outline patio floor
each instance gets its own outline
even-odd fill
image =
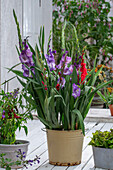
[[[101,111],[96,110],[99,114],[100,116],[99,120],[97,117],[97,121],[92,121],[90,116],[90,122],[86,121],[89,119],[86,119],[85,126],[86,130],[86,134],[84,140],[83,147],[82,162],[80,165],[69,167],[63,167],[50,165],[48,159],[48,155],[46,137],[46,133],[40,129],[44,128],[43,124],[38,120],[29,121],[28,124],[28,132],[29,132],[28,136],[25,136],[24,131],[18,132],[17,133],[17,139],[24,139],[30,141],[29,149],[28,152],[27,159],[33,159],[35,156],[36,155],[40,156],[40,164],[36,164],[31,167],[28,168],[28,170],[38,170],[36,169],[43,170],[102,170],[100,169],[94,168],[94,163],[92,153],[92,147],[88,145],[89,141],[90,141],[90,137],[92,134],[92,132],[94,132],[97,130],[103,130],[101,131],[110,130],[112,127],[113,129],[113,123],[106,123],[106,121],[104,122],[101,118],[102,114]],[[107,117],[109,117],[108,121],[110,119],[111,119],[109,111],[104,109],[104,112],[109,113]],[[92,108],[89,115],[96,112],[96,111],[94,108],[92,111]],[[100,121],[101,119],[102,121],[102,122]],[[94,119],[96,120],[96,118]]]

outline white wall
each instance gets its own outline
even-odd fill
[[[9,68],[14,65],[14,64],[19,63],[19,59],[16,51],[15,44],[18,44],[17,33],[16,27],[13,16],[13,9],[15,9],[20,25],[21,30],[22,28],[22,0],[2,0],[0,1],[1,9],[1,29],[0,34],[1,32],[0,45],[1,43],[0,60],[1,64],[0,67],[1,79],[1,83],[3,83],[3,82],[11,77],[12,77],[12,75],[11,73],[7,74],[7,69],[6,71],[5,67],[9,67]],[[10,89],[11,87],[15,88],[18,87],[18,82],[14,80],[15,81],[10,82]]]
[[[44,26],[45,30],[45,52],[46,50],[47,44],[50,31],[52,28],[52,0],[24,0],[24,13],[23,28],[23,35],[26,36],[30,36],[29,38],[30,42],[34,47],[37,42],[38,42],[38,36],[40,31],[40,27],[43,26]]]
[[[49,32],[52,27],[52,0],[0,0],[0,4],[1,8],[0,13],[1,17],[0,22],[1,27],[0,34],[0,74],[1,74],[0,78],[1,82],[0,84],[11,77],[15,75],[10,73],[7,73],[7,71],[4,67],[10,67],[18,63],[19,63],[19,58],[16,50],[15,45],[18,45],[18,40],[16,24],[15,24],[13,16],[13,10],[14,8],[19,22],[20,24],[20,29],[22,30],[24,36],[30,35],[30,42],[31,42],[33,46],[37,41],[38,36],[41,24],[45,26],[45,31],[46,35],[45,39],[46,43],[49,35]],[[11,90],[12,89],[19,87],[20,85],[17,80],[12,80],[9,85]],[[41,7],[39,3],[39,2],[41,2]]]

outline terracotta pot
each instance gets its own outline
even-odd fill
[[[49,159],[49,163],[54,165],[65,166],[70,166],[77,165],[81,163],[81,157],[82,153],[83,139],[84,137],[81,130],[67,131],[49,130],[47,130],[47,137],[48,145]]]
[[[5,158],[11,159],[13,163],[14,162],[15,162],[19,159],[16,157],[17,153],[16,150],[17,152],[20,148],[23,153],[24,151],[26,156],[28,149],[29,141],[21,140],[17,140],[17,142],[21,143],[19,144],[14,144],[10,145],[6,144],[0,144],[0,154],[3,153],[7,154],[5,156]],[[14,169],[18,169],[24,167],[21,165],[16,166],[18,165],[16,165],[14,165],[10,168]]]
[[[112,104],[110,106],[109,104],[110,113],[111,111],[111,116],[113,116],[113,104]]]

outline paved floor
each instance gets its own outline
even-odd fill
[[[40,156],[40,164],[36,164],[33,166],[28,168],[28,170],[38,170],[36,169],[42,170],[97,170],[97,167],[96,169],[94,168],[94,164],[92,152],[92,147],[88,145],[88,144],[90,140],[90,136],[92,136],[92,133],[96,131],[97,130],[103,130],[101,131],[110,130],[112,127],[113,129],[113,123],[100,122],[96,121],[92,122],[85,122],[86,134],[84,140],[82,158],[82,162],[80,165],[69,167],[54,166],[49,164],[48,157],[47,145],[46,138],[46,133],[41,130],[44,126],[42,124],[39,120],[28,121],[28,129],[29,133],[26,137],[23,131],[19,132],[17,132],[17,138],[20,139],[25,139],[30,141],[30,142],[27,159],[32,159],[36,155]],[[89,114],[90,116],[91,112],[93,113],[93,111],[92,110]],[[99,111],[97,112],[101,114],[101,111]],[[109,113],[107,110],[106,111]],[[100,170],[99,168],[98,170]]]

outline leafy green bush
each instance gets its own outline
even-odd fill
[[[100,132],[102,131],[95,131],[97,132],[93,133],[93,138],[92,136],[90,143],[88,144],[96,147],[107,148],[113,149],[113,129],[110,129],[110,133],[109,131]]]
[[[24,91],[21,91],[20,93],[19,89],[15,89],[14,91],[10,92],[5,92],[5,90],[1,90],[0,95],[1,99],[0,100],[0,143],[3,144],[14,144],[16,140],[16,134],[15,134],[17,129],[21,130],[22,127],[25,130],[26,136],[28,132],[26,124],[28,119],[33,119],[31,113],[31,106],[27,101],[24,105],[23,102],[23,96],[25,95]]]

